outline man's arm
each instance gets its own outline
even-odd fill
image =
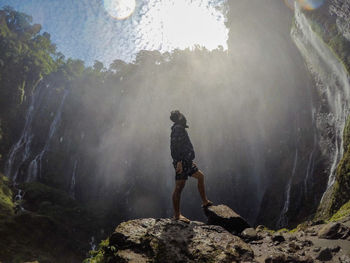
[[[184,144],[186,137],[186,135],[185,128],[179,125],[175,127],[174,128],[171,134],[171,153],[172,157],[176,163],[176,172],[181,174],[182,170],[182,162],[184,158],[185,153],[184,150]]]

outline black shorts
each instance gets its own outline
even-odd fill
[[[176,175],[175,176],[175,180],[187,180],[189,176],[191,176],[199,170],[195,163],[192,162],[194,161],[182,161],[182,165],[183,171],[181,174],[176,173],[176,171],[175,171]],[[176,163],[173,163],[175,169],[176,170]]]

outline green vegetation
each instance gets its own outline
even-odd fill
[[[350,118],[348,118],[344,131],[344,153],[343,157],[338,166],[336,172],[336,181],[333,188],[332,199],[330,209],[330,214],[332,215],[341,208],[344,204],[350,200],[350,143]]]
[[[331,218],[330,221],[338,221],[348,216],[350,216],[350,200],[342,206]]]
[[[100,244],[99,245],[97,250],[91,251],[89,252],[90,256],[91,257],[86,259],[82,262],[85,263],[105,263],[109,261],[106,259],[108,252],[108,251],[112,252],[116,250],[114,246],[109,246],[109,239],[105,239],[107,240],[102,240]],[[107,254],[106,252],[107,250]]]
[[[328,220],[334,217],[336,212],[339,216],[339,209],[350,200],[350,118],[349,116],[346,125],[344,129],[344,133],[343,137],[344,143],[344,154],[342,159],[338,165],[336,172],[336,180],[333,186],[331,191],[328,191],[327,195],[324,197],[326,201],[321,204],[315,217],[315,220],[319,219],[323,219]]]
[[[15,206],[12,200],[12,192],[10,188],[9,187],[9,183],[8,178],[0,174],[0,213],[1,217],[0,218],[0,222],[8,218],[9,217],[13,216],[14,212],[14,206]]]
[[[1,215],[0,226],[0,250],[1,252],[0,261],[9,262],[20,262],[37,260],[40,262],[81,262],[85,257],[89,247],[89,240],[93,231],[97,231],[98,225],[96,225],[97,220],[80,205],[65,193],[39,183],[31,183],[20,186],[25,192],[22,204],[25,210],[14,213],[13,195],[10,189],[6,178],[1,177],[0,182],[0,211]]]

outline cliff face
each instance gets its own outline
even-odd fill
[[[350,3],[349,1],[337,0],[334,0],[330,1],[330,8],[329,6],[330,15],[336,16],[336,22],[338,29],[342,34],[344,37],[350,41]]]
[[[325,171],[328,175],[328,181],[317,212],[316,217],[321,218],[328,218],[345,203],[349,200],[349,195],[347,194],[350,190],[348,172],[349,155],[348,150],[349,122],[348,118],[349,110],[349,105],[350,79],[349,75],[350,65],[350,49],[349,32],[350,10],[348,1],[342,1],[334,0],[329,2],[322,8],[309,13],[296,12],[297,32],[294,37],[296,44],[304,57],[315,83],[315,87],[318,92],[316,98],[320,110],[316,111],[318,115],[316,122],[319,128],[319,144],[325,159],[329,162],[325,167]]]
[[[331,189],[325,196],[320,205],[317,217],[325,218],[329,217],[335,213],[339,209],[350,200],[350,143],[350,120],[349,117],[344,131],[344,154],[337,168],[336,172],[336,176],[334,184]]]

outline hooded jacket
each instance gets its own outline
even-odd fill
[[[190,162],[191,161],[195,158],[195,154],[193,146],[191,142],[188,134],[184,126],[180,124],[174,124],[171,128],[171,141],[170,145],[171,151],[171,155],[173,159],[173,163],[175,164],[180,161]]]

